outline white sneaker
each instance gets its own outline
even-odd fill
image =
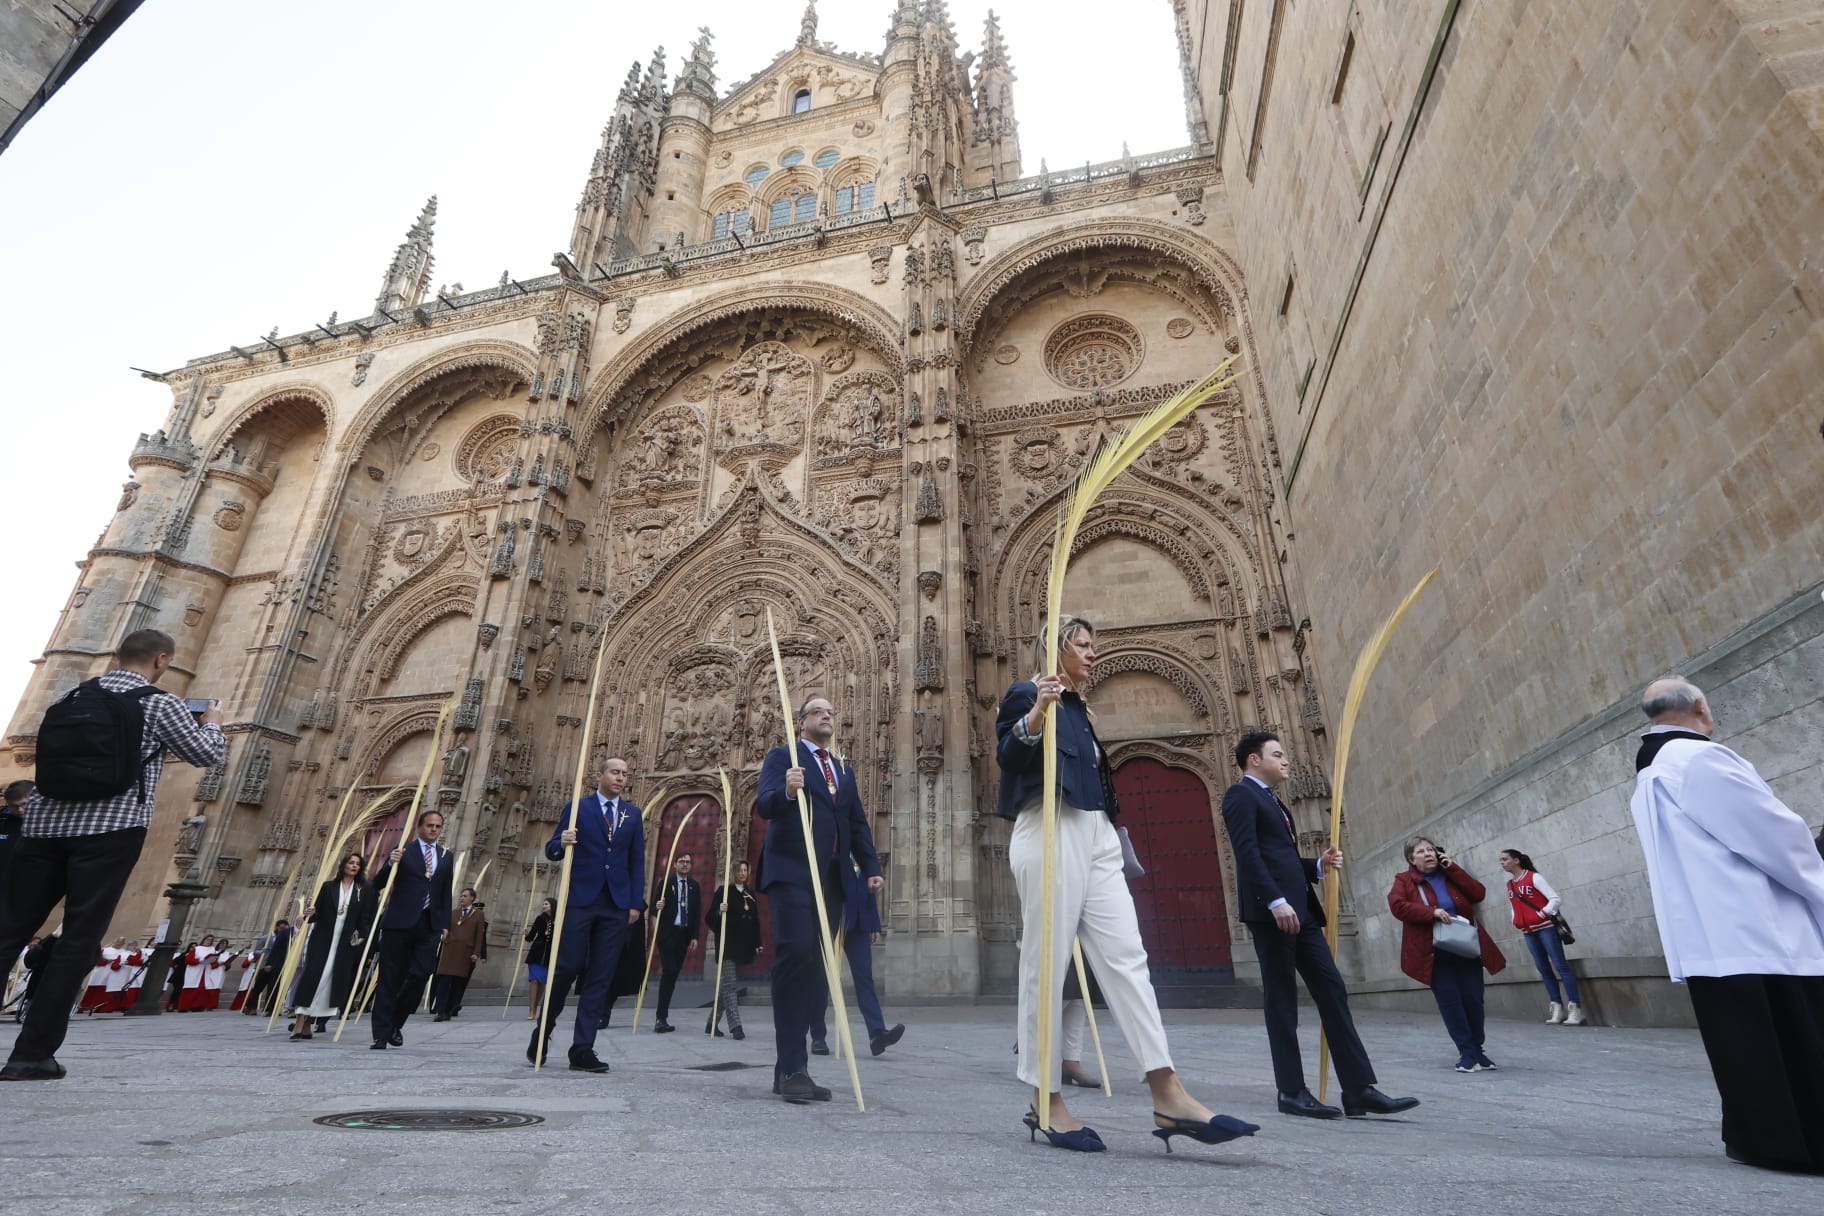
[[[1551,1002],[1549,1006],[1548,1016],[1546,1020],[1546,1024],[1561,1024],[1565,1019],[1564,1006],[1556,1002]]]
[[[1575,1026],[1585,1024],[1586,1018],[1578,1003],[1570,1003],[1567,1007],[1568,1012],[1564,1020],[1564,1025]]]

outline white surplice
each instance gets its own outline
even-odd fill
[[[1729,748],[1713,742],[1678,737],[1662,747],[1650,765],[1638,774],[1631,807],[1648,867],[1651,895],[1671,979],[1752,974],[1824,976],[1824,866],[1807,825],[1776,796],[1750,763]]]

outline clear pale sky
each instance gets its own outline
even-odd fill
[[[491,286],[505,269],[524,279],[548,272],[553,251],[565,247],[590,160],[629,64],[665,46],[670,81],[701,24],[714,30],[719,88],[748,77],[795,41],[802,5],[795,0],[682,0],[664,5],[545,0],[315,0],[311,4],[164,0],[143,6],[0,155],[0,385],[5,397],[7,540],[0,608],[0,711],[9,717],[72,589],[79,561],[112,516],[135,438],[164,424],[171,391],[127,369],[173,370],[192,358],[254,343],[274,326],[291,335],[337,311],[345,318],[367,316],[390,257],[428,195],[438,194],[434,285]],[[1106,5],[1077,0],[1000,0],[995,5],[1017,74],[1015,97],[1026,172],[1118,158],[1124,140],[1136,155],[1188,143],[1170,5],[1161,0]],[[893,0],[823,0],[818,37],[846,50],[881,53]],[[949,7],[963,49],[979,48],[987,3],[953,0]]]

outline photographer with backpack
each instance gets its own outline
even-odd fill
[[[99,951],[119,899],[141,851],[167,750],[196,767],[219,763],[227,748],[218,701],[194,713],[183,699],[154,688],[169,666],[177,644],[167,633],[145,628],[128,635],[117,650],[115,668],[67,693],[47,710],[37,738],[36,790],[27,804],[24,836],[15,852],[12,876],[0,898],[0,959],[12,960],[59,903],[65,903],[61,939],[38,978],[34,1000],[0,1080],[54,1080],[66,1074],[53,1055],[67,1035],[69,1012]]]

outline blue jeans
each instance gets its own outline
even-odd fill
[[[1549,925],[1533,932],[1523,934],[1536,967],[1547,989],[1551,1003],[1561,1003],[1567,994],[1569,1003],[1580,1003],[1578,984],[1566,958],[1560,935],[1555,925]],[[1560,976],[1563,984],[1563,996],[1560,987]]]
[[[1482,1052],[1484,1041],[1484,979],[1480,960],[1465,959],[1442,951],[1435,951],[1431,989],[1448,1032],[1459,1052],[1460,1061],[1473,1062]]]

